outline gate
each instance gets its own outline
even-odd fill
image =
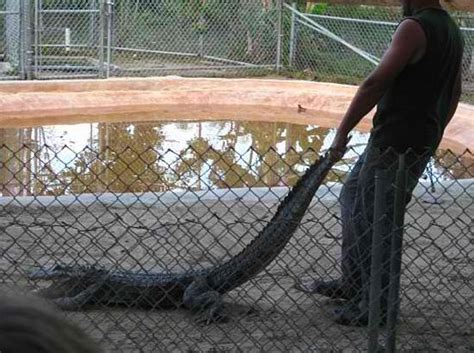
[[[104,47],[105,17],[102,0],[34,0],[34,7],[33,46],[34,50],[33,69],[35,78],[43,79],[60,78],[92,78],[103,77],[106,70],[104,62]]]
[[[8,80],[18,78],[20,77],[23,67],[21,57],[22,48],[21,47],[21,28],[22,18],[20,15],[20,10],[22,3],[18,0],[0,0],[0,74],[0,80]]]

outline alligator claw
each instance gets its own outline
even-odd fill
[[[210,312],[207,312],[200,315],[195,319],[195,323],[199,325],[202,325],[207,326],[214,323],[226,323],[230,321],[229,317],[221,313],[216,313],[214,314]]]

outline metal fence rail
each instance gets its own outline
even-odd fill
[[[219,264],[231,258],[250,243],[269,222],[288,190],[317,158],[318,151],[290,147],[284,152],[273,148],[263,149],[257,145],[244,150],[231,147],[213,148],[202,137],[180,151],[160,148],[158,136],[137,125],[132,133],[118,129],[130,139],[107,139],[102,131],[96,143],[79,150],[71,145],[49,145],[31,129],[19,139],[10,136],[8,145],[0,145],[0,250],[1,288],[14,285],[26,290],[44,288],[46,281],[33,281],[27,276],[40,266],[58,264],[101,266],[108,269],[158,273],[196,270]],[[132,302],[121,306],[96,305],[65,314],[69,319],[78,323],[108,351],[292,351],[366,350],[368,346],[369,329],[337,325],[330,318],[330,309],[336,302],[318,295],[307,295],[293,289],[295,281],[302,278],[327,279],[340,277],[341,216],[337,198],[343,181],[361,149],[353,147],[343,161],[337,164],[317,193],[296,233],[275,261],[253,279],[224,297],[229,322],[204,325],[195,322],[196,315],[186,310],[135,309]],[[429,165],[407,209],[402,254],[400,321],[396,327],[398,350],[403,351],[472,351],[473,273],[474,155],[439,151]],[[381,327],[379,339],[371,342],[383,344],[387,329]],[[154,148],[142,143],[145,138],[155,141]],[[388,183],[385,190],[392,190],[397,184]]]

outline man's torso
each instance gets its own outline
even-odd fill
[[[377,108],[372,135],[372,143],[381,148],[394,148],[399,151],[403,151],[409,148],[422,151],[428,149],[434,150],[440,142],[447,121],[457,76],[461,67],[463,48],[463,39],[459,29],[446,11],[440,9],[430,8],[418,11],[410,18],[418,22],[424,30],[427,41],[426,52],[420,61],[405,68],[380,101]]]

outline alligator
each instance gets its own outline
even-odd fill
[[[226,262],[205,269],[179,273],[144,273],[127,271],[109,270],[100,267],[56,264],[50,267],[43,267],[29,274],[30,280],[48,280],[53,282],[50,287],[38,291],[40,295],[50,300],[64,310],[78,310],[87,305],[125,305],[131,307],[174,308],[184,307],[188,309],[201,312],[198,321],[215,322],[226,319],[223,310],[222,295],[252,279],[277,257],[295,232],[317,190],[324,180],[334,163],[328,152],[309,167],[280,204],[274,216],[252,241],[239,253]]]

